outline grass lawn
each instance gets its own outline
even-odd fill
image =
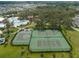
[[[5,57],[10,58],[22,58],[20,57],[25,58],[41,58],[41,53],[32,53],[28,50],[28,46],[13,46],[10,44],[10,42],[14,35],[12,34],[10,34],[10,36],[8,40],[9,40],[8,44],[5,48],[4,45],[0,45],[0,58],[7,58]],[[70,39],[69,39],[71,42],[73,50],[70,52],[72,52],[72,56],[75,57],[79,57],[79,52],[78,54],[79,50],[79,42],[78,44],[79,40],[79,32],[75,31],[67,30],[67,32],[66,37],[70,37]],[[57,58],[66,58],[70,57],[71,54],[68,52],[50,52],[46,53],[43,53],[43,57],[47,58],[51,57],[50,58],[56,57]],[[22,47],[24,47],[25,52],[24,53],[21,57],[21,55]]]
[[[67,30],[67,36],[71,37],[70,38],[71,43],[72,47],[72,53],[73,57],[77,57],[76,58],[78,57],[79,59],[79,52],[78,54],[79,50],[79,32],[77,31],[73,31]]]

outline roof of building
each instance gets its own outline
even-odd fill
[[[6,18],[1,17],[0,16],[0,21],[2,21]]]
[[[13,45],[29,45],[31,35],[31,31],[25,30],[24,31],[20,31],[15,37],[12,42]]]
[[[8,20],[11,24],[14,20],[15,21],[19,18],[17,17],[12,17],[8,18]]]
[[[0,38],[0,44],[3,44],[5,42],[5,38]]]
[[[4,34],[3,33],[0,29],[0,34]]]
[[[17,27],[18,26],[27,24],[29,21],[30,20],[23,19],[21,20],[17,18],[19,17],[12,17],[8,18],[9,23],[12,23],[14,27]]]
[[[79,27],[79,15],[78,15],[74,17],[72,23],[73,26],[75,26]]]

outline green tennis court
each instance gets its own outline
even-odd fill
[[[47,37],[62,37],[62,35],[60,35],[61,32],[57,30],[46,30],[42,31],[34,30],[32,34],[32,38],[37,37],[37,38],[42,37],[40,38],[44,37],[42,38]]]
[[[31,31],[22,31],[18,33],[15,37],[12,42],[13,45],[28,45],[30,40],[31,35]]]
[[[33,30],[32,39],[31,37],[30,48],[29,46],[30,51],[35,52],[49,51],[70,51],[71,50],[70,46],[62,34],[59,30],[49,30],[41,31],[35,30],[34,32]]]

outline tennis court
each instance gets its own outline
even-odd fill
[[[30,51],[35,52],[39,52],[52,51],[70,51],[71,50],[70,46],[62,34],[59,30],[49,30],[41,31],[35,30],[34,32],[33,30],[32,39],[31,37],[30,48],[29,46]]]
[[[32,38],[37,37],[37,38],[42,37],[40,38],[44,37],[42,38],[47,37],[62,37],[62,35],[60,35],[61,32],[57,30],[46,30],[42,31],[34,30],[32,34]]]
[[[30,40],[31,35],[31,31],[22,31],[18,33],[13,40],[12,44],[13,42],[13,45],[28,45]]]

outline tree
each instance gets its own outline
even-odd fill
[[[37,18],[33,18],[33,20],[36,24],[36,28],[39,29],[37,28],[41,29],[45,29],[46,25],[46,23],[47,23],[51,24],[47,27],[49,28],[53,28],[51,29],[55,28],[59,28],[61,24],[62,25],[63,25],[67,27],[68,29],[71,25],[72,21],[72,17],[74,17],[76,12],[76,10],[74,9],[72,9],[67,6],[65,6],[65,3],[64,5],[65,7],[64,7],[60,4],[55,7],[51,6],[52,5],[48,6],[40,6],[34,9],[35,10],[31,9],[25,10],[19,13],[19,16],[25,18],[29,15],[33,15],[34,16],[38,15],[39,16],[38,20]],[[69,4],[68,3],[68,5],[69,5]]]

